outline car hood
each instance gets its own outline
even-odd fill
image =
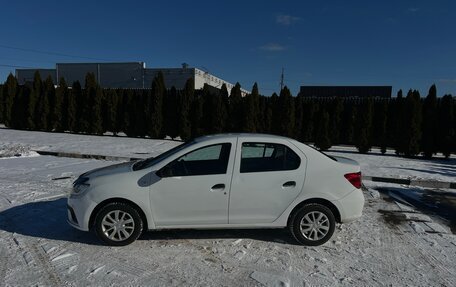
[[[81,177],[85,177],[92,178],[101,176],[110,175],[128,172],[132,170],[132,166],[134,162],[130,161],[132,162],[126,162],[105,167],[95,169],[87,172],[81,175]]]

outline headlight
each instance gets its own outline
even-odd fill
[[[86,177],[79,177],[73,184],[73,188],[71,194],[76,196],[81,195],[86,192],[90,185],[90,184],[86,182],[90,179]]]

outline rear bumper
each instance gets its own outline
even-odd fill
[[[347,223],[353,221],[361,217],[364,205],[365,200],[361,189],[355,189],[347,195],[341,199],[337,200],[335,203],[339,210],[341,217],[341,223]]]

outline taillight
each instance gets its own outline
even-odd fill
[[[360,189],[362,185],[361,178],[361,172],[356,172],[358,173],[349,173],[344,175],[344,176],[355,188]]]

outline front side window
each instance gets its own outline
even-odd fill
[[[171,162],[162,169],[162,175],[166,177],[183,176],[209,175],[218,174],[225,174],[227,170],[231,146],[231,143],[224,143],[203,147],[190,152]]]
[[[293,170],[299,168],[301,160],[299,156],[292,150],[285,145],[272,143],[249,143],[247,142],[242,144],[240,173],[262,172],[273,171]]]

